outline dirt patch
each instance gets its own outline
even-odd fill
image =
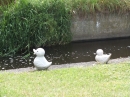
[[[94,66],[97,64],[100,64],[95,61],[91,61],[89,62],[83,62],[77,63],[65,64],[57,65],[53,65],[48,68],[48,70],[51,70],[64,68],[79,67],[83,67]],[[16,73],[25,72],[31,72],[36,71],[36,69],[32,67],[27,67],[29,68],[23,68],[15,69],[5,70],[1,70],[0,72],[12,72]],[[123,62],[128,63],[126,62],[130,63],[130,57],[126,58],[122,58],[112,59],[108,62],[108,64],[112,64],[125,63]]]

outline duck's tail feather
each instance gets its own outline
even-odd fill
[[[52,63],[53,62],[49,62],[50,66]]]

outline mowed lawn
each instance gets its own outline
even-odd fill
[[[98,65],[90,67],[82,68],[67,68],[55,70],[47,71],[23,72],[25,73],[14,73],[0,72],[0,97],[130,97],[130,62],[127,63],[117,64],[102,65]]]

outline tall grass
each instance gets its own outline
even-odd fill
[[[33,0],[31,3],[31,0],[20,0],[18,1],[6,11],[4,12],[4,16],[1,22],[0,23],[0,32],[1,32],[0,41],[1,46],[0,51],[3,53],[7,53],[7,52],[11,53],[15,53],[17,51],[26,50],[30,51],[28,50],[32,47],[37,47],[46,45],[50,45],[63,44],[67,43],[71,40],[70,25],[70,16],[68,10],[65,9],[65,4],[62,2],[58,0],[44,0],[44,2],[39,2],[42,0]]]
[[[15,1],[16,0],[0,0],[0,5],[3,6],[8,5]]]
[[[119,14],[125,13],[130,11],[130,1],[128,0],[16,0],[14,1],[16,2],[10,3],[15,0],[11,0],[5,0],[10,2],[8,2],[8,3],[3,0],[1,0],[0,5],[1,3],[0,10],[1,17],[0,22],[0,51],[0,55],[7,54],[14,54],[19,51],[25,50],[29,53],[30,48],[33,47],[57,45],[65,44],[71,41],[71,34],[70,30],[71,22],[71,16],[76,15],[74,14],[80,15],[84,14],[87,15],[97,13],[121,13]]]
[[[2,15],[3,11],[6,11],[9,6],[13,4],[11,3],[14,3],[15,0],[0,0],[0,15]]]
[[[68,1],[73,3],[71,4],[72,6],[71,8],[79,13],[84,12],[86,14],[95,13],[99,12],[100,13],[125,13],[129,11],[130,11],[130,1],[128,0],[70,0]]]

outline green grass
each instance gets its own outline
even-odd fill
[[[85,14],[87,15],[92,13],[93,14],[98,13],[96,12],[101,13],[125,13],[129,11],[130,11],[130,0],[67,0],[68,5],[71,5],[71,10],[73,10],[80,14],[86,13]]]
[[[6,10],[2,9],[3,15],[0,24],[0,46],[1,44],[0,51],[1,52],[0,54],[1,56],[5,55],[7,56],[12,54],[12,55],[22,51],[23,52],[29,53],[32,48],[44,46],[61,45],[68,43],[71,41],[70,24],[70,18],[69,9],[68,11],[65,7],[65,4],[59,0],[44,0],[44,2],[41,2],[41,0],[31,0],[15,0],[18,2],[13,3],[9,6],[7,6]]]
[[[0,73],[0,97],[129,97],[130,95],[130,63],[125,63],[127,64],[123,64],[113,65],[115,64],[107,65],[98,65],[93,67],[81,68],[69,68],[56,70],[48,71],[38,71],[34,72],[18,73],[8,73],[6,72]]]

